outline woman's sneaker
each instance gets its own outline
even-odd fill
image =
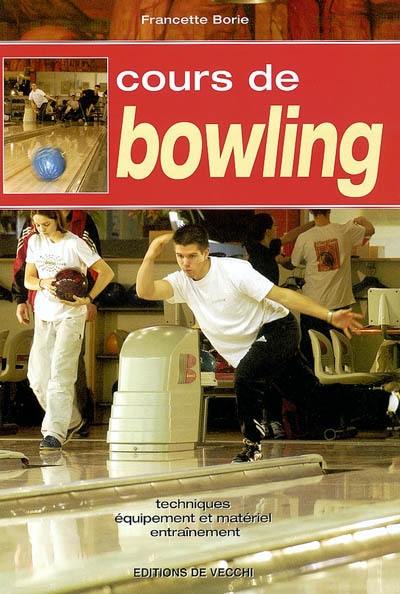
[[[232,463],[237,463],[254,462],[262,458],[261,445],[259,442],[253,442],[247,439],[243,439],[244,446],[240,452],[233,458]]]
[[[48,435],[40,442],[39,446],[40,450],[44,450],[53,451],[60,450],[62,446],[61,442],[56,438],[54,436]]]

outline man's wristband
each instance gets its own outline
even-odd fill
[[[89,293],[87,296],[87,297],[90,301],[90,303],[93,303],[93,299],[90,295]]]
[[[328,324],[332,324],[333,317],[334,313],[334,311],[330,310],[329,309],[326,320]]]

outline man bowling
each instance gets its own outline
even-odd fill
[[[289,308],[327,321],[335,327],[343,329],[348,336],[354,331],[362,327],[360,320],[362,316],[349,310],[331,311],[299,293],[279,287],[253,269],[247,261],[230,258],[210,257],[207,231],[199,225],[186,225],[175,232],[160,236],[151,243],[138,272],[136,286],[138,296],[150,300],[166,300],[171,303],[187,303],[193,312],[202,331],[217,351],[236,369],[235,382],[238,416],[243,437],[244,448],[232,460],[236,463],[257,461],[262,458],[261,441],[265,434],[262,422],[262,411],[259,396],[259,380],[276,380],[295,369],[299,386],[304,376],[309,383],[310,370],[303,364],[298,348],[299,332],[297,323]],[[180,270],[168,275],[163,280],[154,280],[154,263],[170,239],[174,241],[176,257]],[[314,403],[319,399],[317,394],[301,394],[301,399],[312,398]],[[295,386],[292,395],[294,401],[300,396]]]

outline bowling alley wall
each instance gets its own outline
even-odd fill
[[[108,352],[109,339],[114,335],[118,337],[137,329],[167,323],[191,325],[193,321],[191,316],[174,310],[174,306],[162,305],[147,310],[122,304],[118,306],[99,307],[96,321],[88,325],[86,336],[86,356],[88,384],[96,399],[96,423],[107,423],[111,400],[118,374],[118,356]],[[137,272],[150,240],[154,235],[170,230],[169,209],[157,210],[125,210],[88,210],[97,227],[101,240],[103,256],[115,273],[114,281],[128,290],[135,283]],[[400,209],[332,209],[332,220],[341,223],[358,216],[366,216],[374,224],[376,232],[367,249],[376,250],[379,256],[353,256],[352,261],[352,281],[354,285],[366,276],[373,276],[388,287],[400,287],[400,241],[397,236],[400,223]],[[17,242],[27,212],[11,210],[0,210],[0,286],[10,292],[12,281],[12,268]],[[227,238],[231,244],[245,230],[247,217],[252,210],[202,210],[208,225],[213,226],[221,239]],[[381,341],[381,336],[371,336],[367,338],[352,337],[358,369],[368,371]],[[263,209],[276,219],[279,235],[310,218],[307,209]],[[21,331],[15,316],[16,304],[8,300],[6,294],[0,301],[0,328],[9,328],[12,334]],[[155,276],[160,279],[177,268],[172,246],[156,263]],[[280,267],[280,284],[290,283],[291,272]],[[365,313],[366,299],[359,299],[355,307]],[[194,211],[178,211],[181,216],[189,217]]]
[[[68,98],[71,94],[87,88],[93,88],[98,83],[104,91],[107,87],[107,60],[101,59],[18,59],[4,61],[5,98],[14,90],[18,96],[28,96],[31,83],[36,83],[39,87],[43,87],[48,94]]]
[[[88,211],[95,222],[99,232],[104,257],[115,272],[115,281],[128,288],[136,282],[136,275],[152,234],[170,230],[169,210],[127,210],[94,210]],[[352,257],[352,281],[354,285],[366,276],[372,276],[388,287],[400,287],[400,241],[398,231],[400,224],[400,209],[332,209],[333,222],[343,223],[358,216],[365,216],[374,224],[376,232],[367,248],[371,253]],[[163,323],[168,313],[160,309],[144,312],[116,308],[112,310],[101,310],[93,332],[88,333],[87,353],[92,363],[89,367],[90,378],[97,390],[109,394],[115,378],[115,361],[109,358],[98,359],[95,355],[102,352],[108,336],[116,329],[128,332],[138,328]],[[26,213],[9,210],[0,210],[0,286],[10,291],[12,282],[12,267],[17,241]],[[225,233],[225,237],[235,239],[231,228],[236,216],[236,239],[240,230],[244,230],[248,210],[220,210],[216,211],[202,211],[205,215],[214,214],[213,221],[220,221],[219,232]],[[278,224],[279,235],[310,218],[307,209],[264,209],[273,216]],[[380,338],[370,337],[368,339],[353,337],[358,368],[367,370],[372,363]],[[0,327],[8,327],[14,332],[20,331],[15,315],[16,304],[0,298]],[[156,265],[156,277],[160,278],[178,268],[171,250]],[[292,273],[280,267],[280,285],[284,284]],[[366,300],[360,299],[356,307],[365,312]],[[188,211],[178,211],[187,215]]]

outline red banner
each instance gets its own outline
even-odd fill
[[[335,207],[400,205],[400,187],[396,157],[400,138],[398,65],[400,61],[400,45],[395,42],[343,42],[299,43],[295,42],[111,43],[60,43],[32,44],[20,43],[0,45],[2,56],[8,61],[29,58],[108,58],[108,190],[98,193],[53,193],[50,185],[43,191],[33,193],[30,185],[8,193],[3,179],[0,208],[40,205],[86,207],[97,206],[115,208],[119,206],[145,207],[202,206],[245,206],[249,207],[323,205]],[[10,163],[4,161],[4,175]]]

